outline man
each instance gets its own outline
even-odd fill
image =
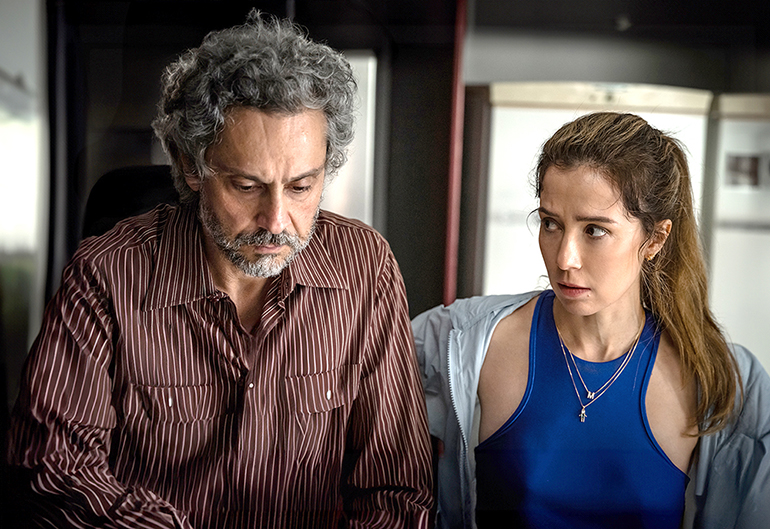
[[[30,469],[36,515],[41,525],[59,527],[426,527],[432,502],[429,439],[402,278],[387,242],[365,225],[318,209],[326,182],[345,161],[345,150],[352,137],[354,83],[349,65],[338,52],[310,40],[288,21],[266,20],[253,11],[247,24],[213,33],[168,68],[155,131],[170,156],[182,207],[165,206],[122,223],[102,237],[86,239],[63,274],[63,285],[47,310],[42,330],[31,351],[14,415],[10,447],[11,464]]]

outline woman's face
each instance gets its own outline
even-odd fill
[[[638,309],[640,302],[640,276],[644,253],[639,251],[646,239],[640,220],[627,215],[619,194],[610,182],[595,170],[585,166],[563,169],[552,166],[545,171],[541,189],[539,215],[540,219],[539,244],[552,287],[558,299],[567,311],[575,315],[588,316],[604,312],[611,314],[617,310]]]

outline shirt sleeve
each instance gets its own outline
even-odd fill
[[[416,360],[403,280],[392,255],[389,251],[378,279],[374,310],[365,350],[360,387],[350,418],[342,487],[345,514],[351,527],[429,527],[433,504],[432,485],[432,463],[424,397]]]
[[[30,478],[27,483],[32,523],[45,527],[69,528],[103,527],[108,528],[190,528],[183,513],[177,512],[171,505],[148,490],[126,487],[117,480],[108,465],[112,435],[117,422],[110,371],[117,331],[114,327],[108,288],[95,266],[82,256],[76,256],[64,272],[62,286],[47,308],[40,334],[33,345],[24,368],[19,396],[12,415],[8,454],[9,464]]]

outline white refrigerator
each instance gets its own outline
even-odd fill
[[[730,340],[744,345],[759,357],[766,369],[770,370],[770,350],[768,330],[770,323],[770,95],[722,95],[717,98],[714,105],[715,128],[714,184],[715,196],[714,220],[712,229],[710,291],[712,308]]]

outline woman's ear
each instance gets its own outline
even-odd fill
[[[656,223],[652,234],[646,246],[645,253],[645,259],[649,261],[653,259],[660,251],[663,247],[671,231],[672,226],[672,222],[669,218]]]

